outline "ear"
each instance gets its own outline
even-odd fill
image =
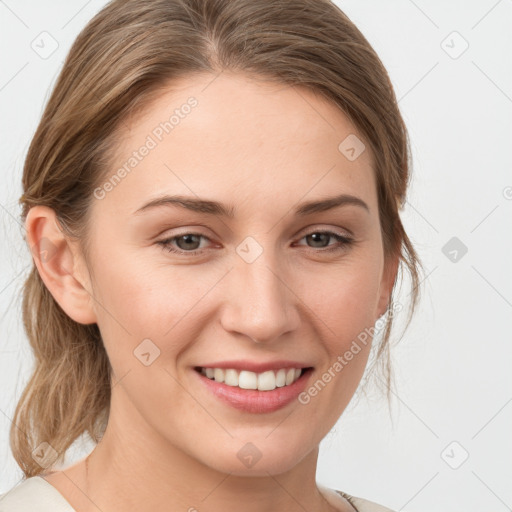
[[[56,301],[69,317],[81,324],[91,324],[97,322],[89,276],[85,262],[76,244],[66,236],[59,226],[54,210],[48,207],[39,205],[31,208],[28,213],[25,224],[27,242],[32,253],[35,264],[42,280]]]
[[[380,294],[377,309],[377,315],[376,320],[385,314],[389,306],[393,287],[397,274],[400,261],[399,254],[395,254],[385,259],[384,268],[380,286]]]

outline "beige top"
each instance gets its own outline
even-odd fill
[[[26,479],[6,493],[0,495],[0,512],[76,512],[58,490],[43,478],[39,476],[37,476]],[[340,491],[335,492],[347,499],[357,512],[393,512],[392,510],[365,499],[354,497]]]

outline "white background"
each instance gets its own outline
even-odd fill
[[[384,397],[353,401],[331,433],[322,442],[318,470],[318,483],[382,503],[397,511],[506,511],[512,508],[512,384],[511,373],[512,251],[511,228],[512,192],[512,54],[512,1],[347,0],[337,2],[373,45],[390,74],[411,138],[414,165],[413,180],[402,219],[426,269],[422,301],[413,322],[393,353],[398,385],[390,418]],[[14,407],[31,370],[31,353],[22,327],[19,294],[32,260],[22,240],[22,227],[19,223],[22,166],[30,140],[67,51],[80,30],[104,4],[104,0],[47,2],[5,0],[0,3],[0,105],[1,111],[0,166],[0,493],[7,491],[23,477],[8,448],[8,433]],[[58,43],[58,49],[44,60],[30,46],[43,30],[49,32]],[[455,236],[469,249],[457,262],[450,261],[441,249]],[[470,456],[458,469],[453,469],[461,460],[466,453]],[[405,284],[402,301],[409,292]],[[469,47],[460,55],[466,40]]]

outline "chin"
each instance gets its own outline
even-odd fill
[[[275,475],[287,472],[296,466],[313,448],[308,451],[303,442],[293,443],[287,442],[270,442],[263,439],[252,442],[241,442],[237,439],[233,439],[231,443],[220,452],[213,447],[202,454],[199,459],[206,465],[217,471],[238,476],[262,476]],[[204,453],[211,455],[206,460]]]

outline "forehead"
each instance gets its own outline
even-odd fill
[[[328,194],[343,193],[365,196],[366,203],[376,203],[376,195],[371,152],[363,137],[345,114],[328,100],[309,90],[224,71],[219,75],[203,74],[180,78],[164,88],[138,115],[126,118],[117,134],[118,146],[109,170],[114,182],[102,202],[102,207],[109,207],[126,214],[132,213],[141,203],[166,193],[212,197],[231,204],[238,202],[262,208],[262,199],[275,206],[275,201],[296,203],[301,198],[308,199]]]

